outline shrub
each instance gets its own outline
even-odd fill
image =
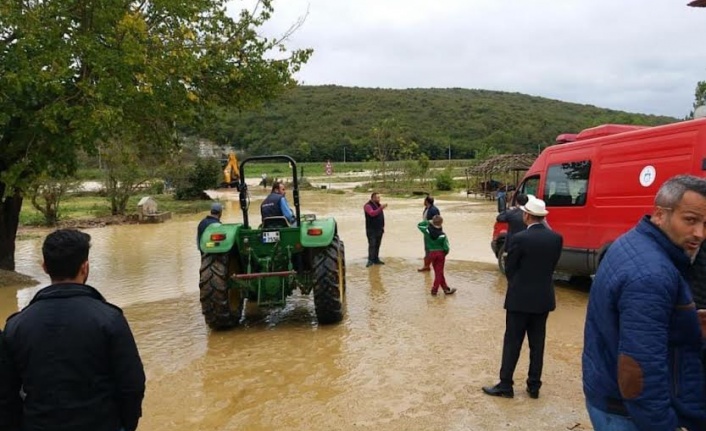
[[[436,189],[440,191],[449,191],[453,189],[453,177],[451,173],[450,169],[445,169],[445,170],[437,174],[435,178],[436,182]]]
[[[175,191],[175,198],[178,200],[183,200],[203,198],[204,191],[218,187],[222,180],[222,168],[220,163],[217,159],[211,158],[200,158],[192,168],[188,171],[187,175],[176,184]]]

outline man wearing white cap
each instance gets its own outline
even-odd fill
[[[544,201],[529,194],[527,203],[520,207],[527,229],[514,235],[509,249],[505,267],[508,284],[504,307],[506,311],[506,322],[499,384],[483,387],[483,392],[488,395],[512,398],[514,394],[513,385],[513,376],[525,336],[528,338],[530,353],[529,369],[526,390],[531,398],[538,398],[541,385],[546,328],[546,322],[549,312],[554,310],[556,305],[553,281],[553,274],[561,253],[563,242],[562,236],[548,228],[544,222],[544,217],[548,214]]]

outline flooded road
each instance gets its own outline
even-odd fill
[[[557,289],[557,311],[549,314],[543,388],[539,400],[532,400],[523,392],[528,359],[526,344],[516,372],[516,398],[500,399],[483,395],[480,387],[497,382],[503,338],[505,279],[499,274],[489,244],[495,214],[494,204],[471,200],[437,200],[451,244],[446,273],[449,285],[458,288],[457,295],[430,297],[431,273],[417,273],[423,253],[422,237],[415,227],[422,211],[422,199],[389,199],[384,194],[381,201],[388,203],[381,257],[387,265],[365,268],[367,248],[362,210],[367,194],[308,192],[302,194],[302,212],[335,217],[347,250],[347,313],[341,325],[318,327],[310,297],[294,296],[285,308],[262,312],[250,309],[243,326],[227,332],[212,332],[205,326],[198,298],[199,255],[195,242],[196,225],[203,215],[172,220],[162,225],[126,225],[87,230],[92,236],[90,284],[96,287],[112,302],[123,308],[135,334],[149,381],[139,430],[390,430],[591,430],[582,400],[580,360],[587,291],[563,286]],[[42,285],[24,289],[0,289],[0,319],[24,306],[48,280],[41,272],[41,239],[17,242],[17,270],[41,281]],[[224,222],[238,222],[242,218],[236,201],[226,203]],[[253,198],[251,218],[259,222],[259,203]]]

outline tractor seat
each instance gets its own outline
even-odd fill
[[[267,217],[262,220],[262,228],[275,228],[290,227],[290,224],[286,217],[282,216],[274,216],[272,217]]]

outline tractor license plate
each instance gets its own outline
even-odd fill
[[[262,233],[262,242],[265,243],[274,243],[279,241],[280,239],[280,232],[278,231],[268,231]]]

